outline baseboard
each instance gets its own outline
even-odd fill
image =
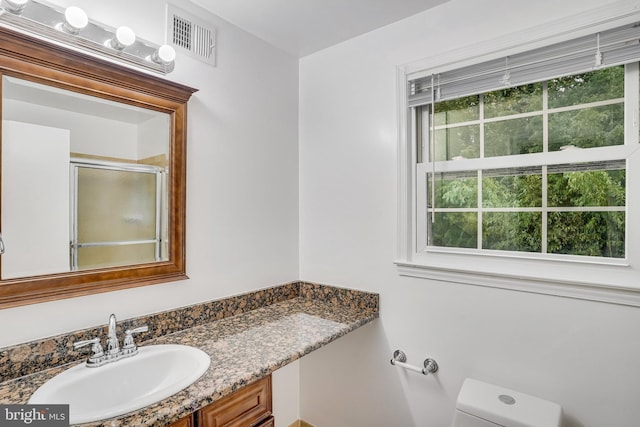
[[[287,427],[316,427],[311,424],[306,422],[307,421],[300,420],[298,420],[296,421]]]

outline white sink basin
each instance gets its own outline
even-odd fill
[[[29,404],[70,404],[70,423],[74,424],[102,420],[137,410],[171,396],[195,382],[209,368],[210,358],[205,352],[193,347],[181,345],[152,345],[140,347],[137,355],[98,367],[87,367],[84,363],[73,367],[55,376],[40,387],[30,398]]]

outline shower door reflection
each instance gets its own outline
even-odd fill
[[[157,262],[168,259],[167,240],[163,225],[166,220],[165,169],[158,166],[78,159],[72,159],[71,164],[71,267],[71,271]]]

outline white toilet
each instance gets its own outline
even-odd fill
[[[459,393],[452,427],[560,427],[563,409],[558,404],[502,387],[467,378],[464,382]]]

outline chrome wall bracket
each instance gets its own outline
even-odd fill
[[[397,350],[393,352],[393,357],[390,362],[392,365],[401,367],[408,370],[415,372],[420,373],[424,375],[433,374],[438,371],[438,364],[434,359],[430,358],[425,359],[423,363],[423,368],[408,364],[406,354],[401,350]]]

